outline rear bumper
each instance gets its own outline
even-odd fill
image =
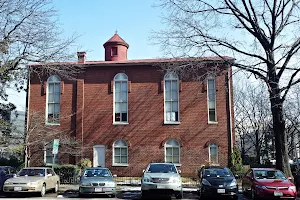
[[[100,187],[84,186],[80,186],[79,189],[79,193],[82,194],[116,194],[116,188],[114,187]]]

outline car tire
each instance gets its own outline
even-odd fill
[[[111,198],[115,198],[116,196],[116,194],[110,194],[109,197]]]
[[[53,190],[54,193],[58,193],[59,187],[59,186],[58,182],[57,182]]]
[[[183,191],[179,192],[176,196],[176,199],[182,199],[183,197]]]
[[[44,197],[46,193],[46,185],[45,182],[42,186],[40,194],[41,197]]]
[[[252,188],[251,191],[251,199],[254,200],[258,200],[258,197],[257,197],[255,189]]]
[[[141,193],[141,199],[146,199],[147,197],[146,192],[142,190]]]

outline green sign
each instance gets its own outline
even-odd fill
[[[54,139],[53,142],[53,152],[51,153],[55,154],[58,154],[59,140],[60,139]]]

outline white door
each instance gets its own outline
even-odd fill
[[[94,153],[93,162],[93,167],[105,167],[105,145],[95,145],[93,149],[93,155]]]

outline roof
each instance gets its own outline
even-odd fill
[[[176,62],[221,62],[226,61],[233,62],[234,60],[233,58],[226,56],[222,57],[210,57],[190,58],[167,58],[147,59],[128,60],[116,61],[87,61],[83,63],[79,63],[81,64],[79,65],[90,66],[118,66],[123,65],[121,66],[128,65],[132,65],[130,66],[137,65],[152,65],[161,63]],[[77,62],[54,62],[52,63],[41,63],[29,64],[29,66],[33,66],[52,65],[75,65],[80,64]]]
[[[104,47],[109,44],[119,44],[127,47],[128,49],[129,45],[129,44],[124,41],[116,32],[106,43],[104,43],[103,47],[104,45]]]

